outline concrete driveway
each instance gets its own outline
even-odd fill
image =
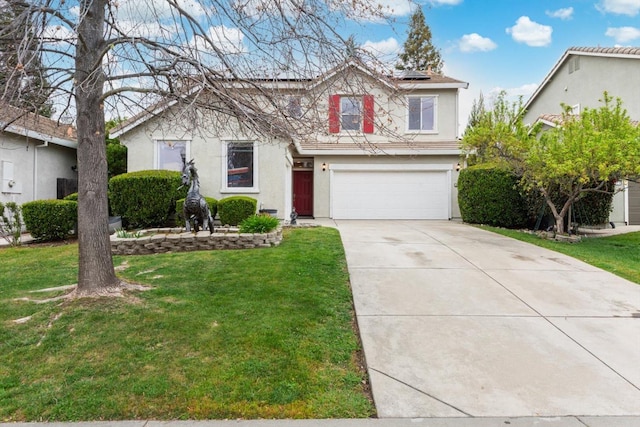
[[[566,256],[456,222],[440,221],[340,221],[335,221],[344,242],[357,316],[378,416],[382,418],[432,417],[612,416],[640,416],[640,286]]]

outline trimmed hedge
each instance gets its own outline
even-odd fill
[[[67,200],[76,201],[77,203],[78,199],[78,193],[76,192],[77,193],[72,193],[64,197],[63,200]]]
[[[494,165],[482,164],[461,170],[458,181],[458,200],[462,218],[466,222],[509,228],[517,228],[525,226],[527,221],[527,214],[526,203],[519,190],[519,178],[509,170]]]
[[[37,200],[22,204],[22,212],[26,228],[30,233],[34,239],[43,241],[58,240],[64,240],[71,234],[77,222],[77,202],[70,200]]]
[[[121,217],[128,226],[134,228],[161,227],[166,224],[175,211],[176,201],[181,198],[185,198],[188,190],[186,186],[179,189],[181,185],[181,176],[180,172],[164,170],[147,170],[123,174],[112,177],[109,181],[109,198],[110,206],[114,214]]]
[[[183,209],[186,198],[182,198],[178,200],[177,199],[175,209],[177,221],[178,220],[182,222],[185,220],[183,216]],[[209,207],[212,218],[216,218],[215,217],[217,213],[218,200],[214,198],[203,196]]]
[[[218,201],[218,213],[220,221],[222,225],[230,225],[235,226],[251,216],[256,214],[257,208],[257,200],[246,196],[232,196],[230,197],[224,198]]]

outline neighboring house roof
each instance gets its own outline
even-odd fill
[[[292,79],[288,78],[256,80],[252,81],[253,84],[279,88],[284,90],[294,88],[310,91],[335,76],[340,75],[347,69],[351,67],[379,81],[383,86],[394,90],[399,89],[409,91],[419,89],[451,89],[468,88],[469,83],[429,71],[424,72],[420,71],[405,72],[398,75],[382,75],[373,71],[357,60],[350,60],[313,79]],[[169,101],[162,101],[155,105],[142,111],[111,130],[110,135],[116,138],[133,129],[178,103],[178,99]],[[245,83],[238,81],[228,80],[229,85],[238,85],[239,89],[250,87]],[[184,94],[185,99],[200,88],[193,88],[190,92]]]
[[[563,55],[553,67],[536,90],[525,104],[522,110],[527,111],[529,107],[537,97],[544,89],[546,85],[550,82],[555,74],[568,59],[571,55],[592,56],[614,58],[628,58],[640,60],[640,47],[611,47],[607,48],[601,47],[572,47],[567,49]]]
[[[563,120],[563,114],[542,114],[536,119],[536,123],[540,122],[550,127],[556,127],[562,124]],[[640,126],[640,121],[630,120],[631,124],[635,126]]]
[[[0,131],[7,132],[26,137],[35,139],[54,144],[71,148],[77,149],[77,136],[74,126],[62,124],[57,121],[17,108],[4,104],[0,104]]]

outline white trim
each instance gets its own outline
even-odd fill
[[[76,149],[78,146],[77,141],[64,139],[48,135],[35,131],[12,125],[8,125],[4,130],[6,132],[10,132],[17,135],[23,136],[27,138],[36,139],[44,142],[51,143],[69,148]],[[4,127],[4,123],[0,122],[0,128]]]
[[[220,169],[221,173],[221,186],[220,193],[225,194],[235,193],[240,194],[252,194],[259,193],[259,175],[258,152],[258,143],[254,140],[246,140],[230,139],[222,141],[221,146],[222,151],[221,156],[221,165]],[[228,187],[227,184],[228,146],[231,143],[251,143],[253,147],[253,187]]]
[[[438,134],[438,115],[439,95],[436,94],[430,95],[423,94],[425,95],[409,95],[405,97],[406,101],[405,128],[405,134]],[[414,129],[409,129],[410,118],[409,117],[409,99],[416,98],[421,100],[424,98],[434,98],[433,113],[433,121],[434,129],[430,130]],[[421,121],[420,126],[422,128],[422,113],[420,116]]]

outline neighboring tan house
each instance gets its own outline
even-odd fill
[[[0,105],[0,202],[15,202],[19,204],[35,200],[60,198],[77,190],[76,158],[77,144],[75,129],[68,125],[62,125],[53,120],[6,105]]]
[[[567,50],[524,106],[525,111],[524,122],[529,124],[539,121],[546,127],[552,126],[562,112],[561,103],[571,107],[573,113],[578,114],[586,107],[593,109],[602,106],[601,100],[605,91],[612,97],[621,99],[630,118],[635,121],[640,121],[640,48],[607,48],[573,47]],[[609,217],[612,222],[621,224],[640,225],[640,184],[632,181],[623,181],[618,184],[621,191],[614,196],[613,211]]]
[[[288,220],[293,207],[300,216],[341,219],[448,219],[460,216],[457,200],[457,167],[461,153],[458,135],[458,90],[469,87],[467,83],[430,72],[411,72],[395,77],[381,77],[358,63],[351,61],[317,78],[301,80],[283,79],[253,83],[270,87],[289,111],[291,121],[300,126],[296,136],[277,136],[278,132],[245,132],[236,117],[220,117],[220,113],[206,126],[191,124],[191,117],[203,117],[200,111],[187,113],[173,104],[155,108],[124,123],[110,134],[128,147],[128,170],[163,169],[180,170],[184,159],[194,159],[199,173],[202,194],[219,199],[239,193],[257,198],[260,208],[277,210],[277,216]]]

